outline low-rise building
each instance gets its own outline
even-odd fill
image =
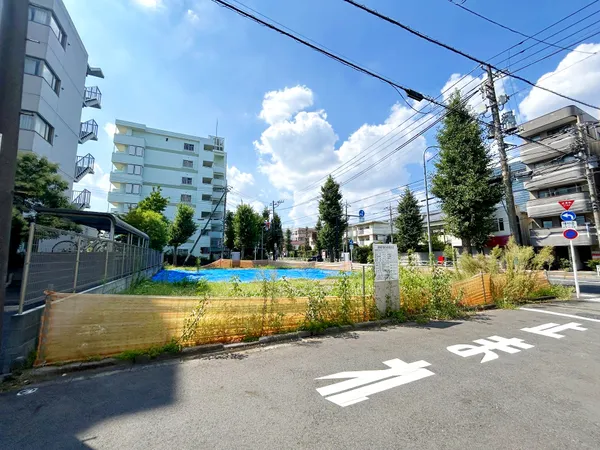
[[[368,246],[375,243],[386,243],[390,241],[390,235],[391,231],[390,222],[373,220],[374,221],[368,221],[351,224],[348,225],[347,233],[348,239],[352,239],[355,244],[359,246]],[[394,226],[393,228],[393,233],[397,232]]]
[[[582,261],[592,259],[592,249],[598,248],[598,235],[593,220],[592,205],[586,173],[583,138],[588,146],[592,157],[589,162],[591,169],[597,168],[600,149],[597,132],[598,120],[577,107],[571,105],[524,123],[519,128],[519,134],[528,139],[520,149],[521,161],[527,166],[530,176],[523,184],[530,197],[526,205],[527,214],[530,220],[529,229],[530,244],[535,247],[552,246],[558,258],[568,258],[568,240],[563,237],[560,215],[565,209],[558,202],[572,199],[573,203],[569,210],[575,213],[579,236],[574,242],[579,267]],[[593,174],[597,185],[600,180],[597,174]]]
[[[313,250],[316,247],[317,233],[315,228],[305,227],[299,228],[291,228],[291,243],[295,250],[297,250],[302,246],[308,244]]]

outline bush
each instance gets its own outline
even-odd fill
[[[600,265],[600,260],[589,260],[586,262],[587,268],[588,266],[591,270],[596,271],[598,266]]]

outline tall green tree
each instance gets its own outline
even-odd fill
[[[419,242],[423,235],[423,219],[418,201],[411,190],[407,187],[397,207],[398,215],[395,221],[397,232],[397,244],[400,252],[406,252],[410,250],[415,251],[418,249]]]
[[[241,251],[241,257],[243,258],[247,250],[252,251],[260,238],[260,225],[262,222],[262,217],[256,213],[250,205],[243,204],[238,206],[234,216],[235,242],[235,247]]]
[[[131,210],[121,218],[126,222],[148,235],[150,248],[160,251],[163,251],[169,240],[169,222],[164,213],[168,204],[169,200],[162,195],[161,188],[154,188],[149,196],[142,200],[137,207]]]
[[[189,205],[182,203],[178,204],[178,206],[174,219],[170,227],[170,234],[169,243],[173,248],[173,257],[174,265],[177,265],[177,248],[188,241],[197,230],[198,226],[194,220],[194,209]]]
[[[331,263],[334,261],[342,246],[343,236],[343,232],[346,228],[347,222],[345,215],[343,213],[342,196],[339,184],[330,175],[321,188],[321,197],[319,201],[319,218],[322,223],[322,227],[319,238],[322,247],[328,250]]]
[[[320,254],[323,247],[321,243],[321,235],[322,225],[320,217],[319,217],[316,224],[315,228],[316,234],[316,243],[315,241],[317,253],[318,252]]]
[[[266,242],[268,251],[274,252],[276,246],[279,251],[283,250],[283,245],[284,237],[280,218],[278,214],[275,214],[274,218],[272,219],[268,233]]]
[[[225,227],[225,241],[224,243],[225,247],[231,251],[235,248],[235,234],[234,217],[234,213],[231,211],[227,211],[225,217],[224,225]]]
[[[9,252],[9,263],[12,267],[17,263],[14,258],[21,243],[26,240],[29,229],[27,217],[31,217],[34,213],[34,207],[63,208],[72,208],[70,200],[66,194],[69,185],[58,173],[59,165],[50,162],[46,157],[40,157],[33,153],[29,152],[18,155],[15,179]],[[63,229],[79,229],[76,225],[69,221],[48,215],[41,215],[36,218],[37,224]]]
[[[290,252],[293,251],[293,246],[291,241],[292,233],[290,229],[288,228],[285,233],[285,249],[288,254],[288,256]]]
[[[449,111],[436,137],[441,148],[440,157],[436,165],[437,171],[432,180],[432,193],[440,199],[446,222],[452,234],[461,239],[466,252],[471,254],[473,247],[481,250],[493,229],[492,217],[497,203],[501,200],[503,192],[501,184],[492,182],[492,164],[490,155],[483,143],[482,130],[457,91],[452,96],[449,103]]]
[[[148,210],[156,212],[163,215],[167,207],[169,202],[169,198],[164,197],[162,194],[161,187],[153,187],[151,193],[138,204],[138,208],[144,210]]]

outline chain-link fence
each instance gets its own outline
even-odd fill
[[[32,224],[29,236],[21,289],[19,306],[20,312],[27,306],[39,303],[45,299],[44,291],[49,289],[60,292],[80,292],[109,282],[162,264],[162,253],[155,250],[53,228]]]

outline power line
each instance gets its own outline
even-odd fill
[[[527,79],[520,76],[509,73],[487,62],[473,56],[461,50],[455,48],[436,39],[430,37],[414,29],[378,12],[358,3],[353,0],[342,0],[360,9],[385,21],[395,25],[425,40],[480,64],[484,66],[489,66],[495,70],[507,76],[511,76],[534,87],[541,89],[563,98],[600,111],[600,107],[593,105],[555,91],[551,89],[539,86]],[[220,2],[223,0],[212,0],[215,1]]]
[[[533,36],[525,34],[519,31],[507,26],[500,23],[466,7],[461,4],[455,3],[451,0],[450,1],[451,3],[467,12],[480,18],[493,24],[509,31],[513,33],[527,38],[535,41],[539,43],[543,43],[556,48],[560,49],[560,51],[567,51],[569,52],[574,51],[580,53],[590,54],[590,52],[581,51],[572,49],[567,47],[564,47],[541,40]]]

